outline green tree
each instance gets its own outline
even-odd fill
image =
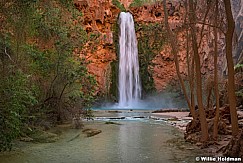
[[[0,14],[1,18],[0,35],[0,71],[1,75],[0,84],[0,119],[1,125],[0,144],[0,150],[6,150],[11,148],[11,141],[15,139],[20,133],[22,127],[30,121],[29,117],[34,117],[37,119],[49,118],[56,122],[62,120],[66,113],[73,114],[79,113],[84,108],[89,107],[94,98],[94,89],[96,82],[92,75],[89,74],[86,67],[88,63],[84,59],[80,59],[78,53],[84,44],[88,39],[86,32],[82,29],[81,22],[82,16],[80,12],[75,9],[71,0],[53,0],[49,1],[41,0],[25,0],[17,1],[7,0],[0,2]]]

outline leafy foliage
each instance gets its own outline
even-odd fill
[[[243,68],[243,64],[236,64],[234,67],[235,70],[241,68]]]
[[[163,46],[166,41],[166,35],[162,28],[160,24],[156,24],[140,25],[136,24],[136,29],[139,33],[138,42],[138,49],[139,55],[138,53],[139,58],[140,76],[143,79],[142,84],[142,90],[147,93],[149,92],[153,92],[155,90],[154,83],[151,70],[151,66],[153,66],[152,61],[154,59],[155,55],[159,53]]]
[[[82,47],[88,40],[87,34],[82,28],[80,21],[82,16],[74,7],[72,1],[68,0],[53,0],[49,1],[39,0],[28,0],[14,1],[8,0],[0,3],[0,13],[3,19],[2,22],[3,26],[0,27],[0,73],[1,77],[0,82],[0,92],[1,96],[0,103],[0,121],[1,125],[0,142],[0,151],[10,149],[12,140],[19,136],[22,127],[30,123],[34,124],[38,123],[38,119],[47,119],[55,123],[64,119],[69,115],[79,114],[81,109],[87,108],[89,111],[90,105],[94,99],[94,89],[96,82],[93,76],[88,73],[86,60],[79,58],[78,53]]]
[[[116,0],[112,0],[112,4],[114,5],[122,11],[125,12],[126,10],[124,6],[122,6],[124,5],[119,2],[121,1]]]
[[[130,7],[137,7],[141,6],[145,4],[151,4],[156,2],[159,0],[133,0],[131,4],[130,3]]]
[[[166,35],[161,26],[161,24],[152,23],[150,24],[135,24],[135,29],[136,27],[137,34],[139,37],[137,38],[138,42],[138,52],[140,72],[140,78],[143,79],[142,82],[142,86],[143,94],[151,93],[151,92],[155,91],[154,81],[153,80],[151,66],[153,66],[152,60],[154,59],[155,55],[157,55],[163,47],[164,43],[166,43]],[[116,101],[118,94],[117,90],[118,86],[118,61],[114,61],[111,63],[112,69],[112,74],[111,78],[112,78],[110,93],[111,97],[110,98],[114,101]],[[116,23],[113,27],[113,32],[114,30],[113,37],[114,43],[116,46],[116,54],[119,54],[119,46],[118,48],[119,40],[118,36],[119,28],[119,27]]]
[[[34,105],[38,102],[36,98],[34,96],[32,90],[28,87],[29,85],[28,80],[28,76],[24,74],[20,71],[17,71],[1,80],[0,85],[0,93],[1,97],[0,102],[0,131],[1,129],[0,136],[0,151],[4,150],[11,149],[11,141],[15,139],[20,133],[20,130],[26,117],[24,116],[27,110],[26,108]]]

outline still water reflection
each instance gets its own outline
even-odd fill
[[[138,120],[134,121],[120,120],[121,125],[107,124],[103,121],[87,122],[86,127],[90,128],[94,128],[102,130],[102,133],[93,137],[87,138],[82,134],[74,140],[68,141],[82,131],[70,129],[65,131],[60,140],[54,143],[36,144],[31,143],[26,145],[26,143],[20,143],[16,146],[20,147],[9,154],[0,155],[0,162],[9,163],[78,163],[158,163],[191,162],[195,162],[195,156],[199,155],[203,152],[189,144],[184,143],[183,134],[176,129],[161,122],[150,120]]]

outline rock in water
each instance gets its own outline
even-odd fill
[[[91,137],[96,135],[102,132],[101,130],[95,129],[83,129],[85,130],[81,131],[87,135],[87,137]]]

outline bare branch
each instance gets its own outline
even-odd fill
[[[15,63],[11,57],[7,52],[7,49],[6,46],[4,51],[5,53],[12,62]]]
[[[203,39],[204,26],[205,26],[206,19],[208,15],[210,8],[211,5],[207,5],[207,9],[205,15],[203,19],[203,22],[202,27],[200,33],[200,41],[198,45],[198,47],[200,47]]]

